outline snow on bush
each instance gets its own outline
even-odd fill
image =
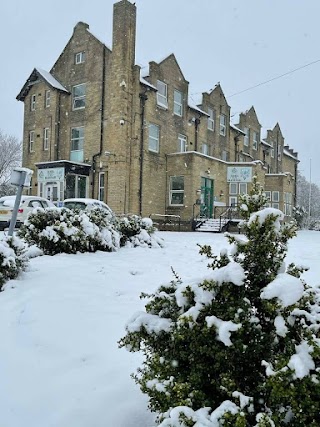
[[[24,224],[19,231],[19,236],[23,238],[30,245],[36,244],[45,254],[52,255],[59,253],[94,252],[98,250],[105,251],[113,251],[118,249],[120,244],[120,236],[114,226],[110,221],[110,214],[98,208],[90,211],[83,211],[77,212],[64,208],[52,208],[46,209],[40,208],[36,208],[28,217]]]
[[[286,268],[284,261],[287,249],[287,241],[295,235],[295,226],[282,224],[283,212],[273,209],[259,210],[267,202],[255,177],[251,194],[243,197],[241,212],[245,219],[243,229],[245,236],[227,235],[232,250],[215,255],[210,246],[203,246],[200,252],[212,260],[209,266],[213,271],[205,278],[189,284],[184,284],[176,274],[171,283],[161,286],[153,295],[142,295],[149,298],[144,311],[133,316],[126,327],[127,333],[118,344],[132,352],[141,351],[145,354],[143,365],[134,376],[142,391],[148,395],[150,408],[158,413],[158,424],[162,427],[270,427],[280,426],[301,427],[315,427],[320,425],[320,307],[319,289],[310,288],[299,278],[304,269],[291,264]]]
[[[0,290],[1,290],[5,282],[11,279],[16,278],[21,271],[25,270],[28,262],[28,258],[25,251],[25,246],[21,240],[18,237],[15,236],[11,237],[4,237],[0,242]]]
[[[121,235],[120,242],[121,246],[131,246],[135,247],[140,246],[147,247],[162,247],[163,243],[162,239],[154,235],[155,229],[152,220],[149,218],[142,218],[136,215],[133,215],[119,218],[117,223],[117,227]]]

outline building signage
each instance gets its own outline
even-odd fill
[[[38,182],[43,182],[56,181],[63,182],[64,180],[64,169],[65,168],[62,167],[58,168],[38,169]]]
[[[251,182],[252,180],[252,168],[250,167],[228,167],[227,170],[227,182]]]

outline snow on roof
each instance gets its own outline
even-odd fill
[[[262,139],[260,142],[264,145],[269,146],[267,147],[273,148],[273,146],[266,141]]]
[[[108,46],[103,42],[94,34],[92,32],[89,28],[85,29],[94,37],[109,50],[111,51],[111,48]]]
[[[63,91],[69,93],[69,92],[65,87],[60,84],[58,80],[57,80],[48,72],[44,70],[37,67],[35,69],[47,82],[50,86],[57,89],[58,90]]]
[[[193,110],[198,111],[200,113],[209,117],[209,114],[201,109],[197,106],[191,101],[190,102],[190,98],[189,97],[188,103],[188,107]]]
[[[297,155],[296,157],[295,155],[291,153],[287,150],[284,148],[283,150],[283,154],[294,159],[294,160],[298,161]]]
[[[42,162],[35,163],[36,166],[41,165],[47,165],[59,163],[66,163],[78,165],[84,166],[91,167],[91,165],[87,163],[75,162],[76,161],[64,160],[58,160],[54,161]]]
[[[235,130],[239,132],[244,135],[245,135],[245,132],[236,126],[234,125],[230,122],[230,127]]]
[[[146,80],[142,77],[140,75],[140,83],[151,88],[153,90],[157,91],[158,89],[153,85]]]

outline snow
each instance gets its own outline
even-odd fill
[[[300,300],[303,295],[304,289],[303,283],[297,278],[293,276],[286,273],[279,274],[278,276],[263,289],[261,294],[261,298],[269,300],[277,297],[279,301],[283,307],[287,307],[294,304]]]
[[[50,73],[44,70],[37,67],[36,66],[36,71],[48,82],[50,86],[64,92],[69,93],[69,92],[66,88],[62,86],[60,82],[53,77]]]
[[[310,370],[315,370],[315,364],[310,354],[313,352],[313,347],[308,345],[307,341],[303,341],[299,346],[295,346],[296,350],[296,354],[291,357],[289,362],[287,366],[295,372],[294,377],[300,379],[310,374]]]
[[[199,249],[195,244],[211,244],[216,254],[228,244],[223,234],[159,232],[159,236],[165,239],[165,247],[154,249],[139,247],[122,248],[117,252],[102,252],[72,255],[42,256],[30,259],[30,268],[19,279],[8,282],[4,292],[0,293],[0,334],[1,338],[0,367],[1,384],[0,389],[0,425],[7,427],[68,427],[72,426],[83,427],[155,427],[155,416],[147,410],[147,400],[130,376],[142,362],[142,355],[119,349],[117,343],[125,334],[125,326],[134,313],[143,310],[146,301],[139,298],[141,292],[153,293],[160,285],[169,283],[173,279],[171,265],[185,283],[196,283],[197,279],[210,275],[207,268],[208,260],[199,254]],[[315,286],[320,282],[319,254],[320,250],[320,233],[315,231],[298,232],[298,238],[290,240],[287,263],[294,262],[309,265],[311,269],[302,275],[308,284]],[[238,405],[227,401],[212,413],[204,410],[194,411],[199,426],[219,427],[218,420],[227,408],[231,411],[239,411]],[[290,362],[297,376],[308,371],[310,351],[302,342]],[[36,254],[35,248],[30,248],[30,252]],[[163,389],[160,383],[157,388]]]
[[[230,339],[231,333],[240,329],[242,325],[240,324],[235,324],[234,322],[230,321],[224,321],[220,319],[215,316],[208,316],[207,315],[206,320],[207,325],[209,328],[213,326],[217,329],[217,339],[222,342],[225,346],[231,346],[232,344],[231,340]]]
[[[248,224],[249,225],[257,220],[260,225],[263,225],[267,218],[271,216],[272,215],[277,217],[277,220],[276,220],[274,225],[276,230],[280,230],[280,221],[284,219],[284,215],[283,212],[278,209],[272,208],[265,208],[260,211],[256,212],[251,215],[249,219]]]

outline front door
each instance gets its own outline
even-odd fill
[[[206,218],[212,218],[213,210],[213,205],[214,181],[211,179],[202,177],[201,180],[201,206],[200,213],[201,217]]]
[[[54,184],[46,184],[45,187],[45,198],[49,200],[53,201],[53,202],[58,200],[58,186]]]

